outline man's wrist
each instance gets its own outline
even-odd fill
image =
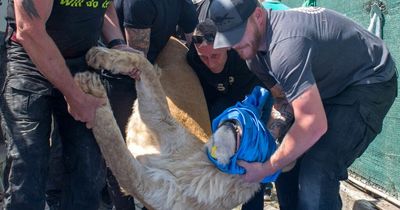
[[[280,169],[275,160],[274,162],[272,158],[270,158],[267,162],[267,164],[270,166],[267,168],[270,168],[271,172],[274,173]]]
[[[117,38],[119,39],[114,39],[110,41],[107,45],[107,47],[111,49],[112,48],[119,45],[126,45],[126,41],[122,39],[121,39]]]

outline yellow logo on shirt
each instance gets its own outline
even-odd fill
[[[100,8],[106,9],[110,3],[110,0],[105,0],[101,2],[102,1],[94,0],[61,0],[60,3],[60,5],[70,7],[82,7],[97,8],[102,7]]]

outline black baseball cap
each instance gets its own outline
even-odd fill
[[[239,42],[243,36],[247,25],[247,20],[254,11],[258,4],[258,0],[212,0],[209,11],[210,17],[214,22],[217,27],[217,31],[216,36],[214,42],[214,48],[219,48],[230,47]]]

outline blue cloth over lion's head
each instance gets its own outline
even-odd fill
[[[236,152],[231,158],[229,164],[221,164],[216,159],[211,156],[211,151],[207,150],[208,157],[212,163],[216,165],[217,168],[223,172],[231,174],[245,174],[245,169],[237,164],[237,160],[243,160],[249,162],[263,162],[267,161],[276,149],[276,144],[274,139],[270,133],[265,127],[264,123],[261,119],[261,115],[266,115],[268,120],[273,102],[273,99],[270,94],[269,91],[262,87],[256,86],[250,95],[246,96],[244,100],[229,108],[228,108],[221,114],[212,121],[212,131],[215,132],[220,124],[228,120],[235,120],[239,122],[242,129],[242,135],[239,147]],[[264,178],[261,182],[266,183],[275,181],[281,171],[277,172]]]

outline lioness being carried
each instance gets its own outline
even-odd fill
[[[239,176],[222,173],[208,160],[205,149],[213,144],[218,144],[212,136],[207,144],[199,139],[203,137],[199,134],[193,135],[196,131],[190,132],[175,119],[171,114],[163,87],[160,82],[161,69],[151,64],[142,55],[103,48],[93,48],[88,53],[86,57],[89,65],[96,69],[106,69],[114,73],[127,74],[134,68],[142,70],[140,80],[136,82],[137,98],[133,106],[133,112],[127,127],[127,138],[125,143],[113,116],[109,103],[96,111],[95,125],[93,131],[99,146],[108,166],[126,193],[136,197],[149,208],[158,209],[231,209],[248,200],[260,188],[258,183],[245,183]],[[106,98],[106,92],[97,74],[86,72],[75,75],[75,80],[85,92],[98,97]],[[226,133],[226,141],[222,146],[231,147],[236,144],[236,137],[234,133]],[[221,157],[229,155],[226,159],[233,155],[228,154],[222,149],[217,152],[216,156]]]
[[[160,82],[160,69],[150,63],[141,55],[102,48],[93,48],[88,52],[87,57],[88,64],[96,69],[107,69],[114,73],[128,74],[131,69],[136,68],[142,70],[140,80],[136,82],[137,94],[138,98],[133,106],[133,113],[128,124],[126,145],[116,123],[109,104],[98,109],[96,113],[95,125],[93,131],[102,153],[109,167],[125,192],[138,198],[147,206],[156,209],[230,209],[248,200],[260,188],[258,183],[245,183],[240,177],[223,173],[216,168],[208,159],[205,150],[204,143],[188,131],[172,117],[168,108],[166,96]],[[106,98],[106,93],[97,74],[86,72],[75,76],[76,80],[84,91],[95,96]],[[138,151],[145,146],[146,150]]]

